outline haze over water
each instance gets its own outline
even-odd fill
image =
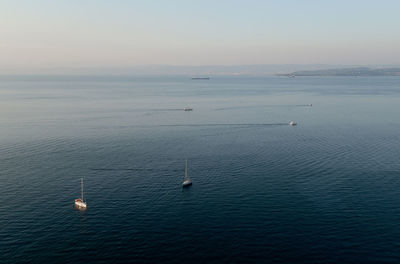
[[[215,77],[208,81],[193,81],[186,77],[52,78],[18,81],[3,78],[0,82],[0,238],[0,263],[53,263],[197,262],[352,263],[398,262],[400,237],[400,187],[399,100],[400,90],[398,77],[373,78],[341,77],[263,78]],[[85,177],[85,191],[88,208],[85,212],[75,210],[73,202],[80,194],[80,177]],[[189,171],[193,184],[192,188],[181,190],[185,159],[189,159]],[[183,112],[185,106],[193,107],[193,112]],[[299,126],[288,126],[290,120],[296,121]]]

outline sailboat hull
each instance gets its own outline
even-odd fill
[[[75,206],[76,206],[80,208],[86,208],[87,206],[85,202],[84,202],[80,199],[76,199],[75,202]]]
[[[182,187],[188,187],[192,185],[192,182],[189,180],[185,181],[184,181],[182,185]]]

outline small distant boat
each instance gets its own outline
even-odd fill
[[[210,77],[193,77],[190,79],[195,80],[210,80]]]
[[[308,104],[308,106],[312,107],[312,104]]]
[[[84,186],[83,178],[82,176],[81,181],[81,197],[76,199],[75,200],[75,206],[82,209],[86,209],[87,205],[85,201],[84,200],[84,189],[83,184]]]
[[[291,126],[296,126],[298,124],[293,121],[290,121],[289,124]]]
[[[192,185],[192,181],[190,179],[188,175],[188,163],[186,159],[185,173],[184,177],[184,181],[183,181],[182,185],[183,189],[185,187],[191,186]]]
[[[193,111],[193,108],[188,107],[184,107],[184,111]]]

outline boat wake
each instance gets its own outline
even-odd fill
[[[213,110],[217,111],[231,110],[242,109],[261,108],[276,107],[310,107],[313,105],[311,104],[273,104],[269,105],[260,105],[242,106],[236,106],[217,108]]]
[[[153,171],[153,169],[137,168],[89,168],[89,170],[96,171]]]
[[[215,126],[275,126],[288,125],[288,123],[213,123],[209,124],[174,124],[160,125],[158,126],[165,127],[196,127]]]

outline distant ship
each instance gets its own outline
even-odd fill
[[[188,107],[184,107],[184,111],[193,111],[193,108]]]
[[[291,126],[296,126],[298,124],[293,121],[290,121],[289,124]]]
[[[185,187],[191,186],[192,185],[192,181],[190,179],[188,175],[188,164],[186,159],[185,173],[184,177],[184,181],[183,181],[182,185],[183,189]]]
[[[84,200],[84,194],[83,183],[84,185],[83,180],[83,178],[81,178],[81,197],[76,199],[75,200],[75,206],[79,208],[80,209],[86,209],[87,205],[85,201]]]
[[[195,80],[210,80],[210,77],[193,77],[190,79]]]

